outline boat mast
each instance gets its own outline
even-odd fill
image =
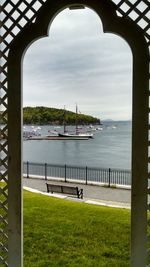
[[[78,134],[78,129],[77,122],[78,110],[77,103],[76,105],[76,117],[75,122],[76,130],[76,134]]]
[[[64,127],[64,133],[68,132],[66,130],[66,113],[65,104],[64,106],[64,121],[63,119]]]

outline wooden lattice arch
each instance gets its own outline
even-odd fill
[[[2,139],[0,145],[0,180],[5,181],[5,185],[0,187],[0,266],[18,267],[22,266],[21,233],[21,227],[19,224],[20,230],[15,230],[15,222],[17,225],[18,219],[14,219],[13,209],[10,212],[10,203],[14,197],[15,192],[13,192],[12,183],[10,180],[9,170],[11,163],[10,158],[9,147],[13,141],[9,129],[10,123],[8,113],[10,112],[9,103],[9,98],[8,83],[9,79],[8,66],[8,58],[11,47],[17,37],[27,26],[36,22],[38,15],[49,0],[1,0],[0,13],[1,24],[0,33],[0,49],[1,47],[0,62],[1,67],[0,70],[0,109],[1,113],[0,138]],[[150,52],[150,5],[149,0],[105,0],[107,3],[112,2],[117,14],[118,18],[126,18],[130,21],[133,21],[135,25],[139,28],[140,33],[146,41],[147,48]],[[148,130],[150,130],[149,119],[150,108],[146,105],[147,113],[147,117],[144,122],[145,144],[147,144],[147,158],[146,162],[147,166],[147,174],[140,178],[145,181],[143,186],[147,186],[143,191],[146,200],[150,192],[147,187],[150,176],[148,172],[148,163],[150,162],[150,158],[148,154],[148,147],[150,144],[148,137]],[[145,256],[146,247],[149,248],[149,242],[150,238],[143,237],[143,242],[148,240],[147,244],[137,250],[142,252],[139,256],[143,262],[136,264],[136,252],[133,252],[132,259],[132,266],[136,266],[142,267],[146,266],[144,254]],[[137,203],[137,207],[132,209],[132,214],[133,222],[135,223],[137,219],[138,213],[136,215],[136,210],[139,204],[139,209],[143,210],[147,206],[149,212],[150,204],[145,202],[145,206],[141,208],[140,203]],[[19,217],[21,223],[21,199],[18,195],[18,210],[20,209]],[[132,224],[133,240],[132,246],[134,246],[134,242],[137,241]],[[138,189],[134,184],[132,186],[136,188],[133,191],[133,199]],[[143,217],[143,225],[150,225],[150,221],[147,223],[144,221],[148,218]],[[149,97],[149,90],[142,88],[146,90],[147,104]],[[18,182],[18,187],[21,186],[21,178]],[[21,163],[18,158],[18,167]],[[81,4],[85,2],[87,1],[80,1]],[[12,229],[14,229],[13,235],[12,233]],[[50,2],[55,2],[54,0]]]

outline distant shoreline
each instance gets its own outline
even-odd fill
[[[73,112],[65,109],[58,109],[50,107],[36,106],[38,107],[24,107],[23,110],[23,120],[24,124],[46,125],[64,125],[62,124],[69,125],[87,125],[91,124],[94,125],[99,125],[100,123],[100,119],[89,115],[82,114],[77,112]]]

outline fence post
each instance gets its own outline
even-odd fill
[[[27,160],[27,178],[29,178],[29,162]]]
[[[45,163],[45,180],[47,180],[47,163]]]
[[[108,187],[110,187],[111,181],[111,169],[109,167],[109,176]]]
[[[86,167],[86,186],[88,181],[87,170],[87,165]]]
[[[65,163],[65,182],[67,182],[66,177],[66,171],[67,167]]]

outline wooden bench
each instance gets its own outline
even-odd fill
[[[68,195],[68,194],[71,195],[75,195],[79,198],[83,199],[83,189],[80,189],[77,187],[62,185],[52,184],[46,183],[47,189],[48,194],[49,192],[54,193],[52,192],[58,193],[62,193]]]

